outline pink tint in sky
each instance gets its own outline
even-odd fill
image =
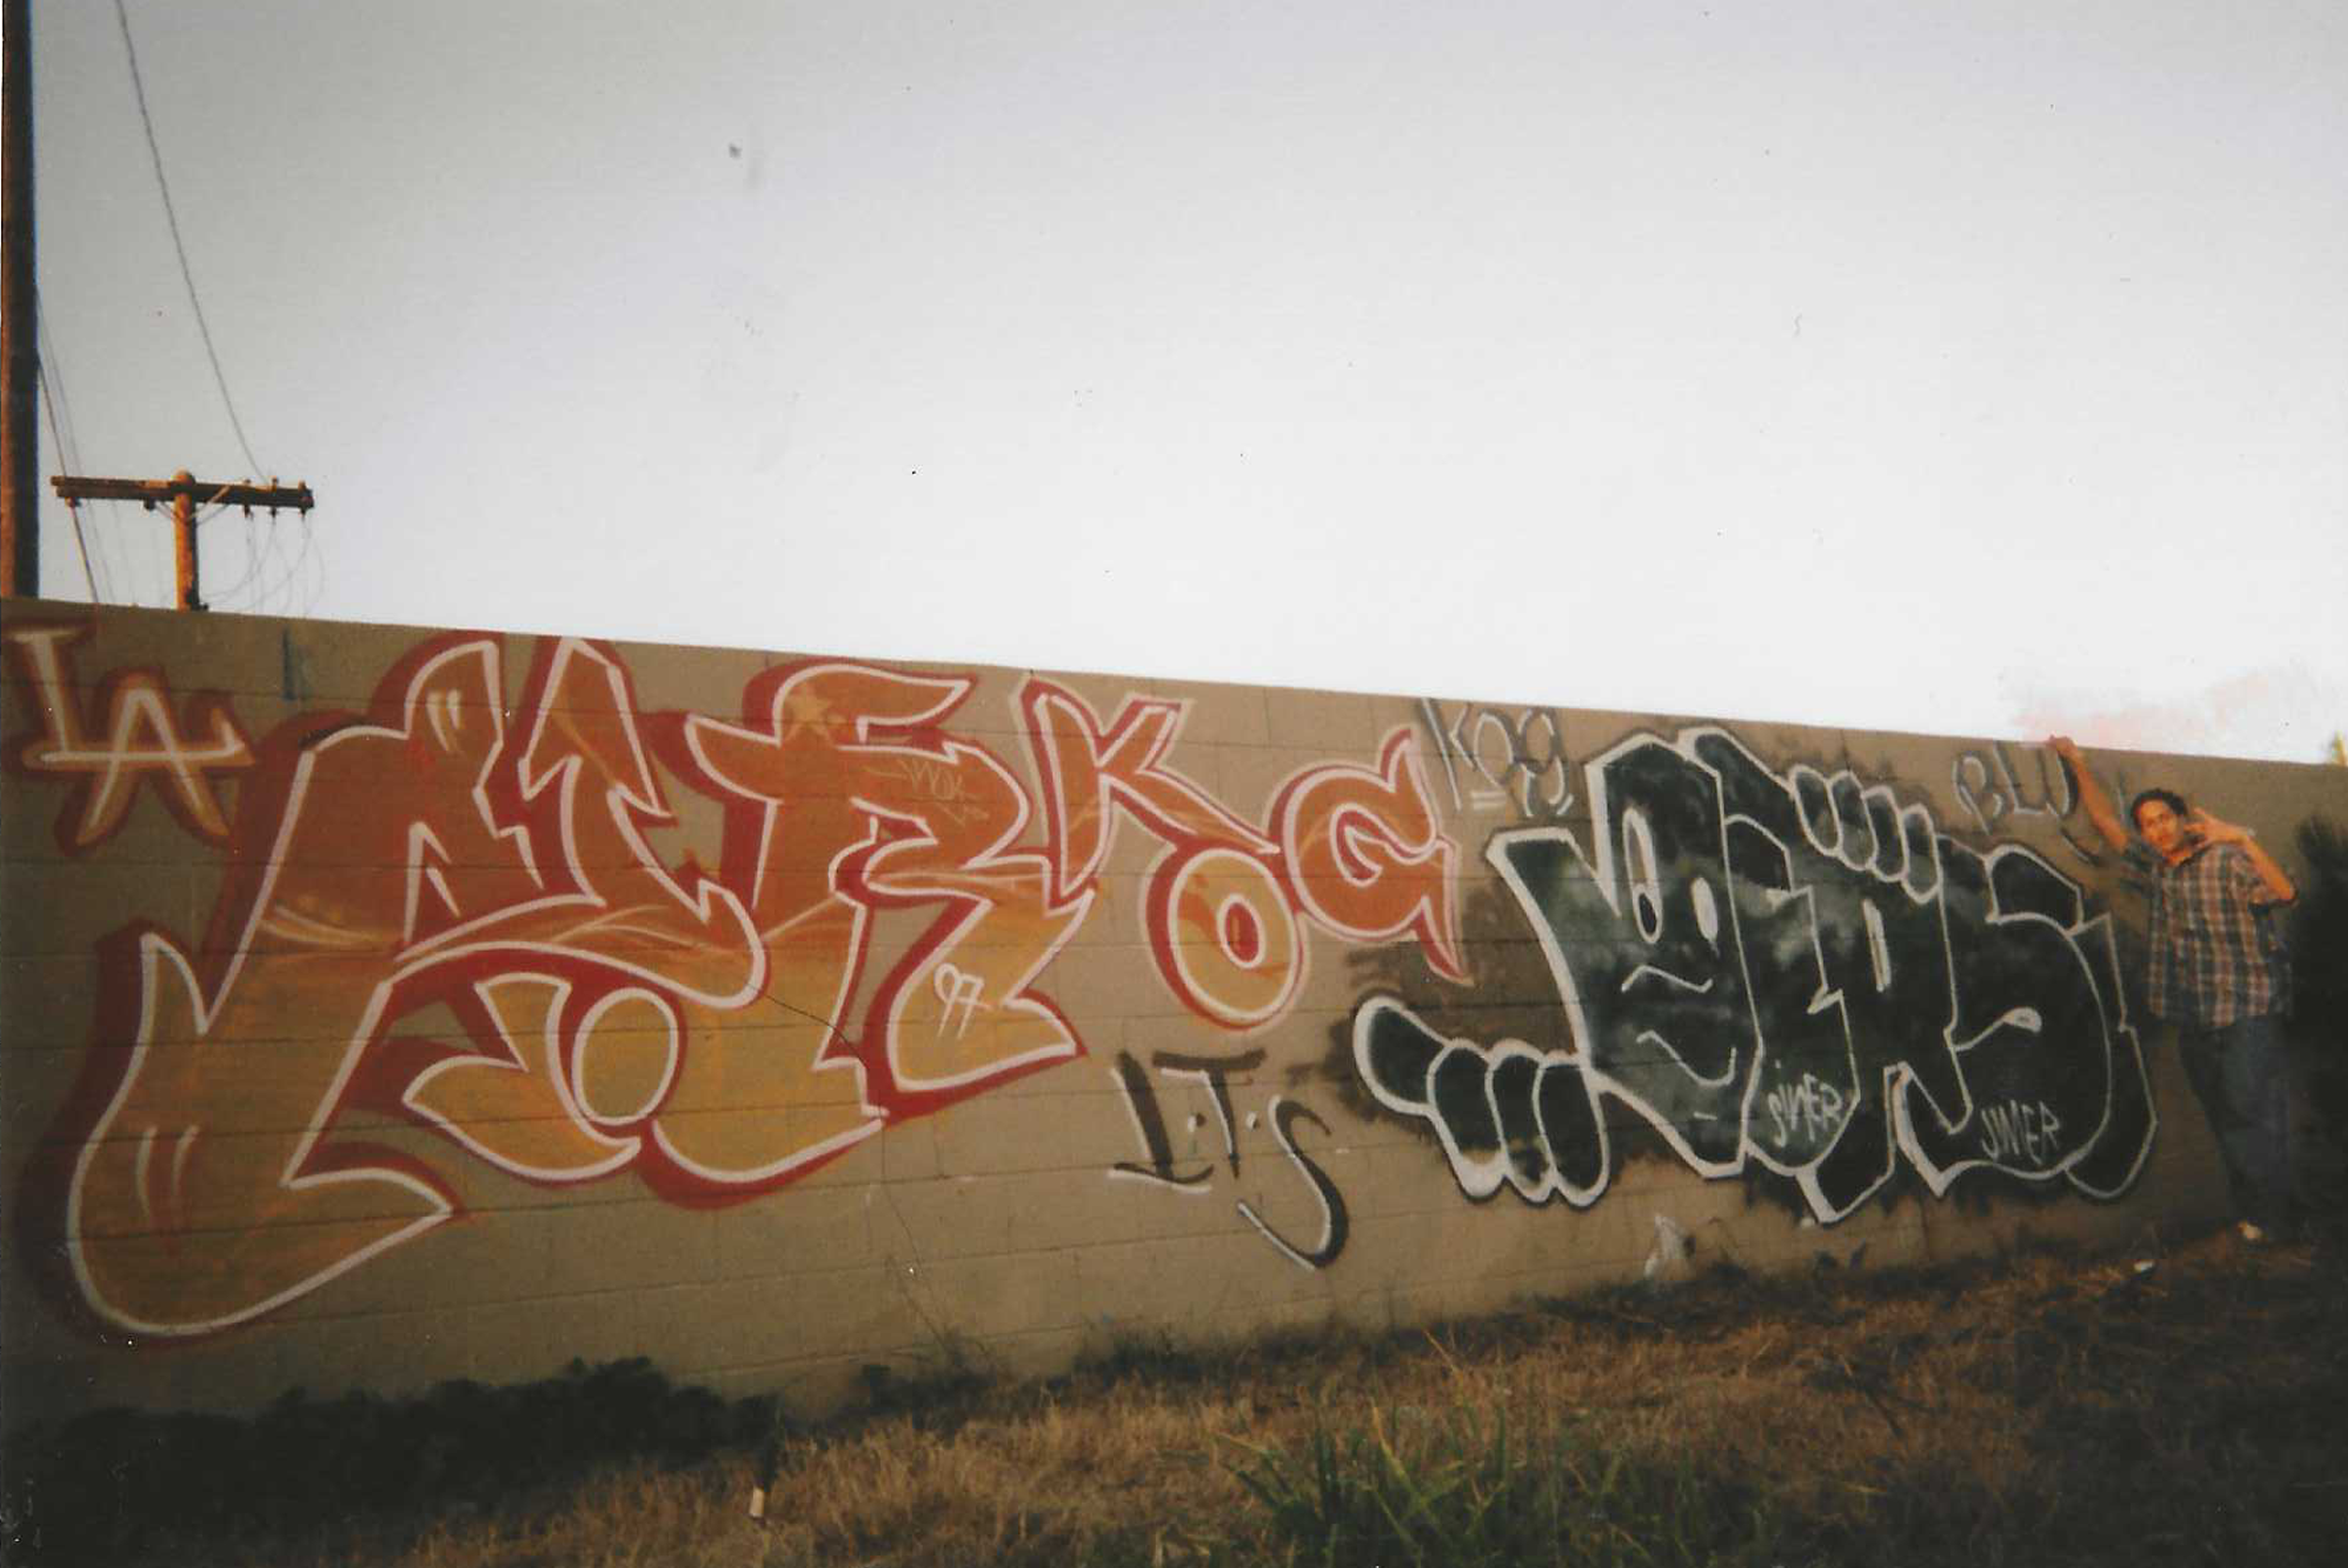
[[[217,608],[1408,694],[2024,739],[2010,716],[2125,715],[2140,745],[2313,761],[2348,713],[2348,6],[2293,0],[1001,0],[968,8],[915,0],[90,0],[36,8],[41,333],[54,400],[42,473],[307,480],[318,500],[310,518],[207,521],[203,587]],[[170,531],[129,502],[66,513],[43,489],[44,591],[156,605],[172,592]],[[157,190],[149,120],[248,454],[217,392]],[[142,115],[122,17],[145,63]]]
[[[2027,739],[2065,733],[2086,746],[2236,756],[2263,748],[2285,759],[2311,762],[2333,761],[2336,742],[2348,729],[2348,683],[2302,664],[2268,666],[2219,679],[2205,687],[2119,699],[2013,674],[2005,681],[2016,731]]]

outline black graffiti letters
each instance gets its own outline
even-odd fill
[[[1983,1106],[2033,1105],[2060,1132],[2060,1155],[2042,1159],[2032,1139],[1991,1138],[1985,1117],[1916,1127],[1918,1162],[1939,1191],[1962,1170],[1980,1164],[2029,1175],[2062,1173],[2077,1189],[2096,1196],[2115,1196],[2132,1182],[2151,1146],[2155,1122],[2147,1070],[2134,1032],[2124,1022],[2116,949],[2109,915],[2086,919],[2081,891],[2047,863],[2011,844],[1985,855],[1958,848],[1949,857],[1948,908],[1956,962],[1957,1037],[1964,1049],[1964,1072],[1974,1098]]]
[[[1274,1095],[1262,1115],[1278,1147],[1317,1204],[1321,1218],[1320,1235],[1308,1245],[1299,1245],[1267,1221],[1253,1202],[1237,1200],[1236,1212],[1283,1255],[1307,1269],[1323,1268],[1336,1259],[1349,1240],[1350,1218],[1342,1193],[1329,1176],[1303,1148],[1296,1134],[1299,1124],[1309,1124],[1326,1137],[1330,1130],[1321,1116],[1301,1103]],[[1160,1097],[1149,1072],[1130,1052],[1120,1052],[1113,1068],[1147,1158],[1142,1161],[1119,1161],[1111,1167],[1110,1176],[1193,1193],[1207,1192],[1215,1175],[1212,1161],[1179,1165]],[[1230,1077],[1261,1068],[1266,1054],[1259,1050],[1229,1055],[1196,1056],[1168,1052],[1154,1053],[1151,1064],[1162,1078],[1195,1083],[1214,1113],[1229,1174],[1237,1178],[1242,1169],[1240,1125],[1235,1116]],[[1193,1115],[1186,1130],[1195,1135],[1203,1127],[1203,1117]],[[1251,1113],[1244,1121],[1250,1130],[1259,1126],[1259,1115]]]
[[[1274,1097],[1267,1111],[1274,1140],[1319,1201],[1321,1217],[1321,1234],[1309,1248],[1292,1243],[1263,1218],[1252,1204],[1243,1200],[1237,1204],[1237,1212],[1286,1257],[1306,1268],[1325,1268],[1341,1254],[1349,1237],[1349,1215],[1342,1194],[1328,1175],[1301,1148],[1296,1137],[1297,1123],[1308,1122],[1326,1136],[1330,1128],[1316,1113],[1284,1097]]]
[[[1177,1167],[1164,1114],[1150,1074],[1130,1052],[1120,1052],[1114,1068],[1148,1158],[1147,1162],[1119,1161],[1112,1168],[1114,1175],[1180,1189],[1203,1189],[1213,1176],[1212,1165],[1200,1164],[1185,1171]],[[1160,1052],[1153,1062],[1160,1073],[1170,1078],[1196,1080],[1205,1088],[1216,1112],[1233,1173],[1238,1170],[1238,1149],[1228,1076],[1232,1071],[1248,1071],[1261,1065],[1264,1053],[1258,1051],[1224,1058],[1196,1058]]]
[[[2130,1183],[2149,1150],[2155,1124],[2140,1050],[2124,1016],[2108,915],[2087,919],[2078,888],[2026,848],[2001,844],[1985,855],[1939,833],[1928,810],[1853,775],[1796,765],[1775,774],[1725,730],[1700,727],[1671,740],[1637,735],[1588,763],[1589,848],[1562,826],[1520,827],[1494,836],[1486,853],[1522,912],[1552,981],[1564,1029],[1554,1041],[1482,1043],[1443,1036],[1393,997],[1369,997],[1354,1017],[1356,1070],[1382,1104],[1431,1124],[1464,1191],[1480,1198],[1507,1184],[1529,1201],[1595,1202],[1610,1180],[1613,1116],[1635,1115],[1701,1176],[1724,1178],[1756,1165],[1792,1178],[1819,1220],[1841,1219],[1884,1184],[1904,1157],[1937,1194],[1964,1171],[1984,1165],[2109,1197]]]

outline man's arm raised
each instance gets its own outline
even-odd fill
[[[2205,810],[2196,809],[2193,814],[2193,825],[2204,841],[2213,844],[2232,844],[2240,848],[2260,878],[2267,897],[2251,896],[2253,903],[2286,902],[2295,900],[2295,884],[2247,828],[2216,819]]]
[[[2077,797],[2084,807],[2093,823],[2113,851],[2125,851],[2129,838],[2110,799],[2085,762],[2075,742],[2068,736],[2058,735],[2050,738],[2047,744],[2068,768]]]

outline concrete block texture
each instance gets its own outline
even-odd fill
[[[23,603],[1,623],[0,1200],[20,1222],[0,1293],[0,1402],[13,1423],[113,1405],[239,1410],[283,1393],[553,1376],[571,1360],[648,1356],[671,1377],[818,1406],[857,1392],[865,1365],[1043,1372],[1131,1337],[1206,1340],[1429,1321],[1690,1268],[1908,1266],[2044,1237],[2121,1244],[2231,1217],[2220,1155],[2144,993],[2151,881],[2102,840],[2084,800],[2162,783],[2259,834],[2314,903],[2344,896],[2300,850],[2303,828],[2348,823],[2348,770],[2091,752],[2083,778],[2042,746],[1398,694],[1387,696],[383,626]]]

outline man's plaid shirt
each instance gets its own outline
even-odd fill
[[[2173,867],[2156,854],[2149,857],[2154,888],[2147,991],[2151,1013],[2190,1028],[2218,1028],[2248,1018],[2288,1010],[2291,980],[2288,954],[2250,897],[2263,885],[2244,852],[2231,844],[2207,847]]]

